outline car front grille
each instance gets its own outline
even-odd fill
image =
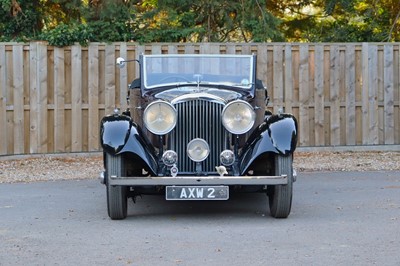
[[[208,142],[210,149],[210,153],[206,160],[201,163],[201,173],[216,173],[215,166],[220,165],[219,155],[224,150],[227,145],[227,133],[222,124],[221,117],[221,113],[224,106],[222,103],[201,99],[196,99],[177,103],[174,105],[177,111],[177,115],[178,117],[176,127],[171,133],[169,140],[169,148],[177,152],[178,156],[178,167],[180,174],[191,174],[196,172],[196,163],[189,159],[186,152],[187,144],[192,140],[196,138],[202,138]]]

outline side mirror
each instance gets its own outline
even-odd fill
[[[116,61],[116,64],[119,68],[123,68],[125,66],[125,62],[126,62],[124,58],[120,57],[118,57]]]

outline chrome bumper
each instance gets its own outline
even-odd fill
[[[157,186],[172,185],[284,185],[288,183],[287,175],[280,176],[200,176],[187,176],[165,177],[123,177],[111,176],[109,181],[110,185],[137,186],[142,186],[153,185]],[[104,174],[102,173],[100,177],[100,181],[104,184]]]

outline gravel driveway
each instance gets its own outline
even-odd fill
[[[100,153],[79,153],[75,154],[59,154],[28,156],[0,156],[0,183],[30,182],[37,181],[47,181],[77,179],[96,179],[103,168],[102,157]],[[299,172],[332,171],[387,171],[400,170],[400,152],[378,152],[295,152],[294,165],[295,169]]]

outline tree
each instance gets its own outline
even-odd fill
[[[227,0],[49,0],[0,0],[0,41],[15,41],[46,40],[52,45],[64,46],[78,42],[84,44],[90,41],[109,42],[117,41],[156,42],[256,42],[283,41],[326,42],[400,41],[400,0]]]
[[[231,1],[227,0],[201,0],[197,1],[185,0],[164,0],[162,1],[153,1],[151,9],[145,10],[140,18],[139,25],[142,31],[142,36],[148,32],[159,41],[166,37],[172,41],[206,41],[211,42],[234,41],[283,41],[284,39],[278,28],[279,20],[272,16],[268,11],[264,2],[257,0],[235,0]]]
[[[400,0],[383,0],[379,1],[371,0],[317,0],[313,2],[309,1],[300,1],[301,5],[296,8],[296,1],[283,1],[286,5],[281,5],[275,0],[271,2],[275,4],[274,10],[279,12],[273,14],[283,19],[282,28],[287,40],[292,41],[333,42],[362,42],[375,41],[375,42],[400,40]],[[285,13],[283,10],[291,10]]]
[[[16,0],[0,0],[0,40],[5,41],[11,40],[11,39],[24,41],[28,39],[32,36],[39,33],[43,27],[41,15],[40,0],[21,0],[17,2]]]

